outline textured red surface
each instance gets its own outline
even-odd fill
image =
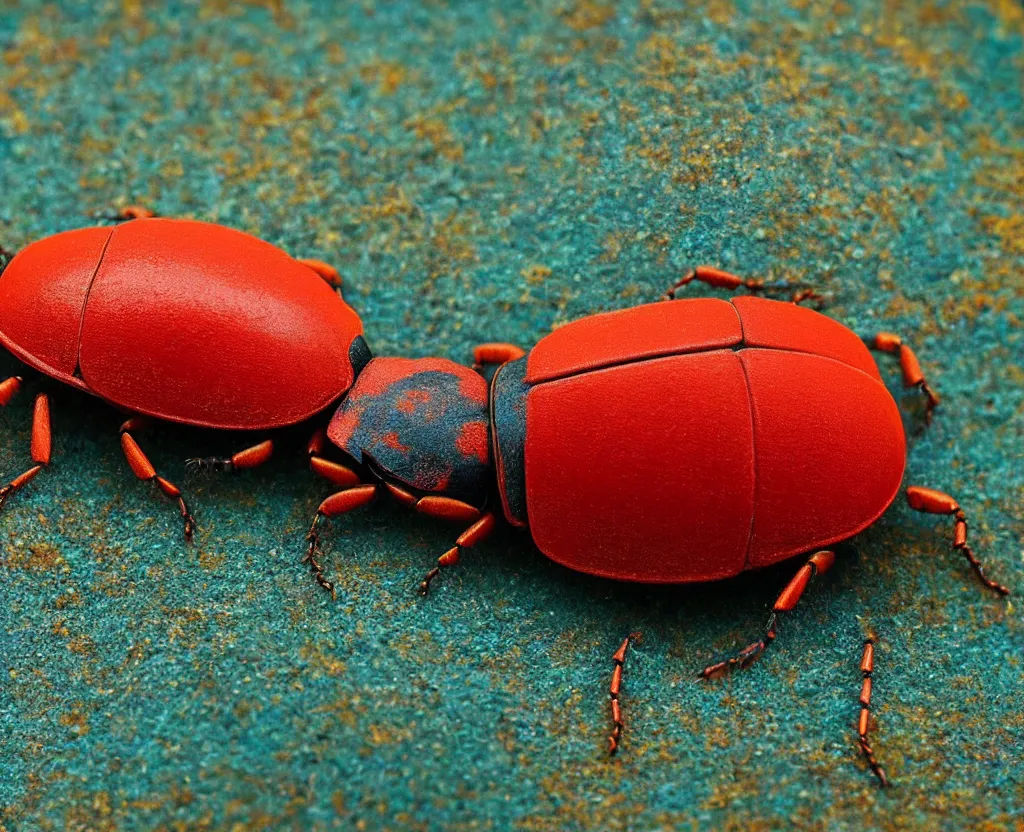
[[[652,582],[692,582],[727,577],[747,568],[764,566],[852,536],[882,515],[897,493],[904,469],[905,439],[899,413],[866,348],[849,329],[817,313],[771,300],[738,304],[745,334],[776,349],[751,348],[745,341],[732,350],[715,350],[619,364],[538,384],[527,393],[525,468],[529,527],[538,547],[555,561],[581,571],[624,580]],[[648,324],[649,306],[616,314],[622,337],[590,327],[589,319],[565,327],[537,344],[546,368],[582,367],[583,349],[597,345],[599,353],[628,361],[626,343],[636,332],[634,311]],[[676,312],[674,303],[664,303],[661,324],[676,332],[694,325],[693,311],[705,307],[710,313],[695,320],[702,326],[719,310],[716,301],[688,301]],[[707,326],[692,341],[695,350],[716,339]],[[731,340],[736,319],[734,315],[723,337]],[[579,328],[580,339],[565,336]]]
[[[653,582],[688,582],[728,577],[744,569],[755,490],[750,403],[740,361],[732,351],[722,351],[674,356],[618,366],[538,385],[527,396],[526,482],[529,524],[538,547],[553,560],[583,572],[626,580]]]
[[[703,298],[646,304],[629,309],[589,316],[560,328],[540,341],[528,355],[526,382],[535,383],[638,359],[705,350],[739,344],[742,334],[736,310],[725,300]]]
[[[200,222],[156,219],[130,222],[115,228],[90,291],[82,324],[79,362],[83,378],[93,392],[126,409],[174,421],[217,428],[264,429],[300,422],[321,410],[347,390],[354,377],[347,350],[362,328],[358,317],[317,274],[273,245],[232,229]]]
[[[87,228],[60,233],[35,242],[20,251],[0,277],[0,340],[11,352],[34,368],[77,386],[83,386],[73,375],[77,364],[80,324],[89,288],[112,230],[108,228]]]
[[[881,382],[881,377],[874,359],[864,342],[851,330],[834,319],[798,305],[749,296],[740,296],[732,299],[732,304],[739,313],[743,331],[743,344],[748,347],[765,347],[817,354],[838,360],[862,371]]]
[[[740,354],[748,377],[753,407],[757,469],[757,494],[749,561],[751,567],[764,566],[797,554],[853,536],[880,516],[896,496],[905,466],[905,438],[898,408],[884,386],[864,373],[829,358],[778,350],[744,349]]]

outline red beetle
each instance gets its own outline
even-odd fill
[[[319,562],[320,522],[368,503],[382,490],[419,512],[463,522],[467,527],[419,586],[424,594],[441,568],[458,563],[462,551],[491,533],[499,512],[510,524],[528,529],[538,548],[554,561],[581,572],[626,581],[684,583],[718,580],[810,553],[774,605],[765,636],[733,658],[709,667],[700,676],[707,679],[754,661],[776,637],[776,614],[793,609],[813,575],[828,570],[836,557],[829,548],[870,526],[895,500],[904,474],[906,443],[901,416],[867,347],[852,331],[821,314],[794,304],[746,296],[729,301],[715,299],[672,300],[584,318],[545,336],[528,354],[511,345],[486,344],[475,351],[476,365],[500,365],[489,384],[483,374],[443,359],[371,358],[338,408],[325,436],[355,464],[336,480],[346,486],[321,503],[309,533],[307,559],[322,587],[334,591]],[[966,542],[966,519],[953,497],[913,486],[906,492],[912,509],[956,516],[954,547],[963,553],[985,585],[1005,595],[1007,589],[987,578]],[[925,392],[928,416],[937,403],[912,351],[895,336],[881,333],[872,346],[899,355],[905,383]],[[886,778],[867,741],[873,645],[870,638],[864,653],[859,742],[872,768],[884,784]],[[703,266],[684,278],[667,295],[694,279],[725,288],[772,288]],[[617,749],[623,726],[618,698],[628,638],[613,658],[611,752]],[[327,466],[323,434],[310,446],[314,466]],[[489,507],[496,487],[500,509]]]
[[[370,356],[358,315],[339,297],[337,272],[318,260],[295,260],[277,247],[236,230],[200,222],[153,218],[143,209],[129,209],[123,218],[135,220],[126,224],[66,231],[31,244],[8,262],[0,277],[0,343],[31,367],[133,414],[121,427],[121,446],[135,475],[152,483],[179,505],[186,537],[191,538],[195,523],[177,485],[158,475],[134,438],[148,417],[211,428],[263,431],[305,421],[340,399]],[[51,462],[49,401],[44,392],[36,397],[31,449],[34,465],[0,490],[0,506]],[[223,460],[204,461],[222,468],[249,468],[266,461],[273,451],[268,439]],[[0,404],[7,405],[22,383],[20,376],[0,381]]]

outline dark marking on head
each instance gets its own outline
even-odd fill
[[[438,359],[375,358],[368,363],[333,418],[327,433],[332,442],[359,461],[370,462],[385,474],[423,493],[446,494],[481,506],[491,486],[492,474],[486,382],[470,369]]]

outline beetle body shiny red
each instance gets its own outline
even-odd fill
[[[355,377],[350,351],[363,330],[358,316],[313,269],[263,240],[223,226],[187,220],[140,219],[112,227],[96,227],[60,233],[31,244],[15,256],[0,277],[0,342],[25,363],[55,378],[96,395],[128,411],[177,422],[213,428],[259,430],[298,423],[323,410],[347,391]]]
[[[512,523],[527,526],[538,547],[554,560],[583,572],[624,580],[663,583],[695,582],[724,578],[849,538],[876,520],[896,497],[904,471],[905,437],[898,409],[865,345],[849,329],[817,312],[777,301],[740,296],[731,302],[713,299],[676,300],[595,316],[567,325],[540,341],[525,358],[503,365],[492,387],[492,421],[504,513]]]

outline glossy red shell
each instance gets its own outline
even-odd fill
[[[624,580],[671,583],[723,578],[849,538],[876,520],[895,498],[904,471],[905,439],[899,412],[866,348],[851,331],[823,315],[788,304],[740,297],[735,304],[705,299],[668,302],[589,318],[564,327],[541,341],[528,357],[527,379],[535,382],[526,395],[525,481],[528,525],[539,548],[555,561],[583,572]],[[659,332],[647,329],[656,318]]]
[[[275,246],[238,231],[216,225],[186,220],[146,219],[115,226],[66,232],[34,243],[18,254],[0,277],[0,342],[29,365],[131,411],[198,426],[232,429],[266,429],[301,422],[324,409],[349,389],[355,376],[348,350],[363,328],[357,315],[316,273]]]

